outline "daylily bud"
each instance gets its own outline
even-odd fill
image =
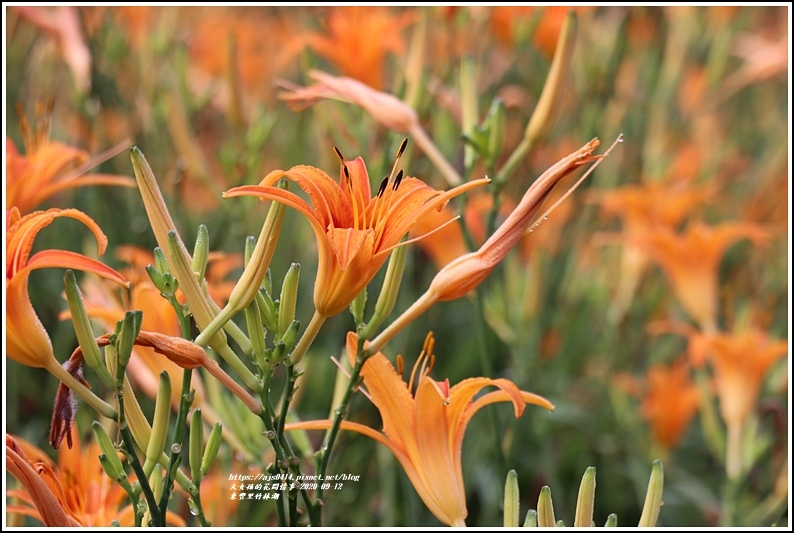
[[[98,460],[99,458],[100,465],[105,474],[113,481],[121,482],[122,480],[126,481],[126,473],[117,469],[116,468],[115,464],[111,461],[107,455],[103,453],[99,455]]]
[[[257,295],[256,300],[264,325],[270,331],[276,333],[278,332],[278,305],[272,299],[266,290],[262,289]]]
[[[538,527],[555,527],[556,525],[554,514],[553,504],[551,494],[551,490],[548,486],[544,486],[541,490],[538,501],[537,508]]]
[[[117,338],[116,346],[118,363],[117,374],[117,381],[122,376],[131,357],[133,346],[141,327],[142,315],[142,311],[127,311],[121,325]]]
[[[273,365],[277,364],[284,360],[288,353],[286,346],[284,342],[278,342],[275,347],[270,353],[268,357],[268,361]]]
[[[153,253],[155,261],[155,266],[160,273],[171,273],[170,267],[169,267],[166,256],[162,248],[158,246],[154,249]]]
[[[350,308],[351,313],[354,319],[354,323],[358,326],[363,324],[363,314],[365,310],[366,306],[367,296],[366,286],[351,303]]]
[[[113,387],[113,378],[105,367],[101,352],[95,340],[82,296],[73,271],[68,269],[65,274],[65,291],[75,332],[79,343],[82,348],[83,357],[87,365],[97,373],[104,384],[109,387]]]
[[[286,210],[286,206],[279,202],[273,202],[270,207],[265,221],[253,251],[243,273],[231,293],[226,307],[219,316],[224,315],[227,308],[238,312],[246,307],[255,297],[268,270],[278,239]]]
[[[287,329],[279,341],[284,344],[287,351],[291,351],[294,347],[298,339],[298,332],[300,328],[300,321],[294,320]]]
[[[593,518],[594,502],[596,482],[596,467],[588,467],[585,472],[580,485],[577,502],[576,512],[574,520],[574,527],[589,527],[593,526]]]
[[[558,109],[564,93],[571,61],[576,35],[576,13],[572,10],[568,14],[562,28],[549,72],[540,97],[525,131],[524,139],[530,146],[534,146],[537,142],[544,138],[554,123]]]
[[[170,406],[171,392],[171,385],[170,378],[167,372],[164,371],[160,373],[160,383],[156,400],[151,434],[146,451],[146,458],[143,468],[147,477],[149,477],[158,461],[163,451],[167,436],[171,410]]]
[[[251,342],[254,358],[259,366],[264,362],[264,354],[266,349],[265,340],[265,333],[262,319],[258,304],[255,300],[245,308],[245,315],[249,338]],[[265,366],[261,368],[265,371]]]
[[[268,294],[272,294],[272,277],[270,269],[267,269],[265,276],[262,283],[262,286]]]
[[[617,515],[613,513],[608,516],[608,517],[604,527],[617,527]]]
[[[291,325],[295,318],[299,277],[300,273],[300,264],[296,263],[292,263],[283,281],[280,298],[278,318],[278,332],[283,335]]]
[[[197,240],[193,250],[192,269],[199,279],[203,279],[205,275],[209,252],[209,240],[208,231],[205,225],[201,224],[198,228]]]
[[[652,470],[646,495],[646,497],[638,527],[655,527],[662,503],[662,498],[664,479],[663,466],[660,460],[655,460],[652,466]]]
[[[538,527],[538,516],[536,510],[530,509],[527,513],[525,520],[522,527]]]
[[[201,469],[202,475],[206,474],[215,458],[220,448],[222,433],[222,427],[220,423],[216,423],[212,429],[205,448],[201,463]]]
[[[245,241],[244,254],[244,263],[246,267],[249,263],[254,251],[256,243],[256,239],[252,236],[248,236]]]
[[[96,442],[102,453],[106,456],[107,468],[103,464],[103,469],[112,480],[117,481],[121,474],[126,475],[124,468],[118,456],[118,451],[104,428],[98,421],[93,421],[92,428]]]
[[[518,527],[519,523],[519,492],[517,474],[515,470],[510,470],[507,475],[506,479],[504,497],[504,519],[503,521],[504,527]]]
[[[203,476],[201,469],[201,464],[203,449],[203,422],[200,408],[193,411],[190,428],[189,447],[189,463],[191,471],[191,476],[194,483],[199,484]]]

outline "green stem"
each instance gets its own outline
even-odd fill
[[[121,413],[119,416],[118,423],[128,459],[136,475],[144,496],[149,507],[150,515],[155,526],[161,527],[165,525],[155,497],[135,451],[134,440],[126,421]],[[124,404],[123,391],[117,394],[119,405],[119,412],[124,413]]]
[[[501,189],[513,173],[520,163],[526,156],[532,147],[532,143],[525,137],[521,142],[514,150],[509,157],[505,164],[501,167],[494,180],[494,184],[496,188]]]
[[[200,486],[196,486],[196,490],[195,494],[191,494],[192,499],[194,503],[196,512],[196,516],[199,522],[202,527],[211,527],[211,522],[206,519],[201,502],[200,493]]]
[[[288,358],[288,366],[295,365],[301,360],[313,342],[322,326],[327,318],[327,316],[320,314],[316,309],[301,338]]]
[[[358,354],[355,365],[352,369],[350,379],[346,388],[340,404],[335,410],[333,423],[331,427],[327,432],[323,443],[321,449],[320,461],[318,469],[318,480],[324,479],[333,447],[341,426],[342,421],[347,413],[348,405],[353,392],[360,383],[360,374],[364,364],[370,355],[362,349],[363,342],[360,338],[358,341]],[[314,506],[316,513],[320,515],[322,503],[322,485],[318,484],[317,496]]]
[[[168,466],[165,471],[165,475],[163,487],[163,493],[160,500],[160,512],[164,517],[166,513],[171,493],[173,489],[175,474],[181,460],[182,449],[184,442],[184,436],[187,423],[187,415],[193,400],[193,395],[190,390],[190,386],[192,374],[192,369],[183,369],[182,387],[173,440],[169,456]]]

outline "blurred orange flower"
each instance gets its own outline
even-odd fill
[[[495,6],[489,8],[491,19],[491,26],[494,36],[503,45],[511,48],[515,47],[521,23],[528,27],[531,17],[538,15],[539,19],[532,35],[532,43],[547,56],[552,57],[556,48],[558,37],[568,12],[572,10],[580,13],[592,8],[592,6]]]
[[[6,453],[10,472],[22,483],[24,490],[7,490],[7,497],[19,498],[23,504],[7,506],[6,513],[17,513],[40,519],[45,526],[66,526],[109,527],[113,520],[118,520],[121,526],[134,527],[134,511],[130,504],[120,509],[127,496],[123,488],[108,477],[102,469],[99,459],[102,452],[94,441],[83,449],[77,430],[73,429],[74,448],[59,447],[58,465],[54,464],[42,450],[18,437],[6,435]],[[167,523],[173,526],[185,527],[186,523],[181,517],[169,511],[167,515]]]
[[[670,366],[659,364],[651,365],[647,372],[645,382],[644,395],[640,409],[642,416],[649,422],[654,439],[666,449],[670,450],[674,448],[680,440],[698,409],[700,400],[697,386],[690,380],[690,370],[685,359],[680,359]]]
[[[100,174],[83,175],[91,168],[97,165],[108,155],[112,155],[113,149],[107,154],[91,159],[86,152],[49,139],[49,126],[47,117],[40,117],[40,124],[34,129],[29,126],[23,114],[20,123],[24,140],[26,155],[20,154],[12,140],[6,137],[6,150],[7,154],[6,169],[7,182],[6,187],[6,210],[15,207],[22,213],[27,213],[40,204],[46,199],[66,189],[91,185],[112,185],[134,187],[136,183],[130,178],[116,175]],[[45,115],[50,111],[40,109],[39,112]]]
[[[128,282],[117,272],[98,261],[70,251],[60,250],[44,250],[30,256],[34,240],[39,231],[49,225],[54,219],[64,217],[73,218],[82,222],[91,230],[97,241],[100,255],[106,250],[107,239],[93,219],[76,209],[38,211],[22,217],[16,207],[6,212],[6,309],[7,355],[21,364],[33,367],[43,367],[59,376],[64,371],[55,358],[49,337],[31,304],[28,289],[28,277],[34,269],[53,267],[82,270],[100,275],[126,287]]]
[[[345,75],[356,79],[378,90],[382,89],[386,56],[390,52],[400,54],[405,46],[400,31],[413,22],[415,15],[413,11],[404,11],[399,13],[391,7],[355,6],[335,6],[328,12],[327,23],[328,33],[324,35],[311,35],[307,37],[308,44],[316,53],[324,57],[341,71]]]
[[[670,229],[661,227],[650,229],[643,234],[629,236],[630,240],[646,251],[665,273],[679,301],[686,311],[698,324],[705,333],[717,332],[718,268],[723,255],[729,246],[740,239],[747,238],[759,243],[767,238],[767,233],[757,225],[733,221],[711,226],[701,223],[692,224],[682,233],[676,233]]]
[[[779,359],[788,353],[788,343],[784,340],[774,340],[761,330],[751,328],[740,332],[722,333],[707,337],[704,341],[711,348],[709,360],[714,370],[722,417],[728,425],[741,425],[749,415],[756,404],[763,381],[772,366]]]
[[[333,316],[344,310],[372,279],[395,247],[400,246],[400,241],[422,215],[441,207],[452,198],[466,191],[487,183],[487,179],[474,180],[444,192],[433,189],[418,179],[410,177],[402,178],[402,170],[390,181],[384,178],[376,195],[372,199],[368,172],[361,157],[342,163],[338,185],[326,172],[314,167],[301,165],[286,171],[278,170],[269,173],[258,186],[246,186],[234,188],[224,193],[225,197],[250,195],[281,202],[296,209],[308,218],[315,233],[318,247],[319,264],[314,293],[314,302],[318,313],[323,316]],[[274,186],[283,176],[295,182],[311,197],[314,209],[297,195]]]
[[[407,384],[383,354],[379,352],[371,356],[365,363],[361,372],[371,400],[379,410],[383,421],[383,433],[358,423],[342,421],[342,429],[358,432],[379,442],[388,448],[399,461],[424,503],[437,518],[446,525],[464,526],[467,512],[461,460],[462,442],[466,427],[474,414],[484,406],[499,402],[512,402],[516,419],[521,416],[527,403],[553,410],[553,405],[544,398],[521,390],[512,382],[505,379],[469,378],[450,388],[449,381],[438,382],[429,377],[435,358],[433,354],[434,339],[430,332]],[[333,424],[330,420],[287,423],[287,429],[327,429]],[[350,331],[347,336],[346,349],[351,364],[355,364],[358,343],[356,334]],[[474,398],[484,387],[495,386],[501,390],[488,393],[474,400]],[[414,375],[419,381],[413,393]],[[402,370],[402,359],[398,357],[398,368]]]

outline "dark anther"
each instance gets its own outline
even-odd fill
[[[393,190],[397,190],[400,184],[403,177],[403,172],[404,171],[400,170],[397,175],[393,186]]]
[[[385,191],[388,184],[388,176],[386,176],[381,182],[378,190],[377,197],[382,197],[382,196]]]
[[[404,138],[397,153],[396,158],[399,159],[403,153],[407,145],[408,139]]]

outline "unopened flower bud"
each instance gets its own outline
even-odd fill
[[[205,475],[217,455],[220,448],[222,436],[222,427],[220,423],[216,423],[211,430],[201,462],[201,469],[202,475]]]
[[[298,287],[300,272],[300,264],[296,263],[292,263],[283,281],[280,299],[278,318],[278,332],[283,335],[294,321],[296,312]]]
[[[170,404],[171,398],[171,382],[167,371],[160,372],[160,382],[156,399],[152,430],[146,450],[146,458],[143,469],[147,477],[149,477],[163,452],[167,436],[171,410]]]
[[[551,493],[551,489],[547,486],[543,486],[539,496],[537,507],[538,519],[538,527],[555,527],[556,523],[554,515],[554,511]]]
[[[504,527],[518,527],[519,517],[519,492],[517,474],[515,470],[510,470],[507,475],[506,479],[504,497],[504,519],[503,521]]]
[[[199,483],[203,476],[201,470],[201,465],[203,449],[203,421],[200,409],[194,409],[191,420],[189,442],[189,464],[191,471],[191,476],[194,483]]]
[[[201,224],[198,228],[197,240],[193,251],[192,264],[192,269],[199,279],[203,279],[205,275],[209,253],[209,240],[208,231],[205,225]]]
[[[591,466],[587,468],[581,482],[578,495],[575,518],[574,519],[574,527],[593,527],[593,516],[596,480],[596,468]]]

